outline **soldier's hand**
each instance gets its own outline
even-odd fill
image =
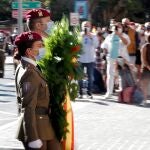
[[[39,139],[28,143],[28,146],[31,148],[37,148],[37,149],[42,147],[43,144],[41,140]]]

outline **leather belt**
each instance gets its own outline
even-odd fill
[[[36,107],[35,112],[36,114],[41,115],[46,115],[50,114],[50,110],[44,107]],[[25,109],[23,107],[21,110],[21,113],[24,113],[25,111]]]
[[[37,107],[35,110],[36,114],[41,115],[48,115],[49,114],[49,110],[47,108],[43,107]]]

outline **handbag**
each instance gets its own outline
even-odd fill
[[[126,88],[122,90],[119,94],[119,102],[131,104],[132,102],[132,96],[134,92],[135,88],[136,87],[126,87]]]
[[[132,96],[134,92],[135,88],[135,82],[131,72],[130,69],[129,69],[127,73],[125,72],[122,73],[127,74],[128,74],[128,76],[123,78],[125,82],[126,87],[119,93],[119,97],[117,98],[119,98],[119,102],[131,104],[132,102]]]
[[[141,104],[144,100],[144,94],[142,90],[142,89],[137,86],[136,86],[132,96],[133,102],[135,104]]]

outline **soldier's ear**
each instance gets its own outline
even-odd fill
[[[29,57],[31,54],[31,50],[32,52],[31,48],[27,48],[25,54],[25,55]]]
[[[36,22],[35,25],[36,29],[40,30],[42,25],[40,22]]]

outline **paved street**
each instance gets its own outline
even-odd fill
[[[17,121],[17,112],[15,88],[14,77],[13,67],[12,62],[12,57],[7,57],[6,60],[5,71],[5,75],[3,79],[1,77],[0,80],[0,150],[6,149],[5,150],[13,149],[15,150],[23,148],[21,144],[21,143],[16,140],[15,141],[15,136]]]
[[[117,102],[117,97],[114,96],[110,99],[106,100],[102,99],[102,96],[98,95],[94,95],[94,99],[90,100],[85,98],[72,103],[74,113],[75,129],[75,150],[150,150],[150,104],[147,105],[147,107],[142,107],[133,105],[121,104]],[[0,150],[14,150],[23,149],[22,144],[15,139],[15,135],[17,122],[16,99],[13,69],[12,61],[12,57],[7,57],[6,61],[5,72],[5,76],[2,80],[0,77]]]

